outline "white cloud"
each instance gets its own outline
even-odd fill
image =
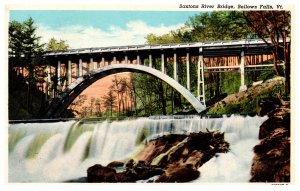
[[[109,27],[106,31],[93,27],[88,27],[79,25],[75,25],[52,29],[44,25],[39,25],[39,28],[37,30],[37,34],[42,37],[42,42],[47,43],[51,37],[58,39],[66,40],[72,48],[102,47],[107,46],[115,46],[128,45],[143,44],[145,43],[147,34],[152,33],[157,35],[161,35],[167,33],[172,30],[175,30],[183,26],[183,24],[179,24],[170,26],[166,26],[162,25],[158,27],[154,27],[146,24],[145,22],[137,20],[128,22],[125,29],[113,25]]]

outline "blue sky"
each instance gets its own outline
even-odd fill
[[[160,35],[179,28],[187,21],[189,17],[201,12],[181,11],[89,11],[69,10],[65,11],[61,10],[11,10],[9,18],[11,20],[23,21],[31,17],[32,17],[38,27],[37,33],[42,37],[42,42],[47,42],[52,37],[65,40],[74,48],[104,46],[112,46],[134,44],[141,44],[145,43],[145,36],[150,33]]]

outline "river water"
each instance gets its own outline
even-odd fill
[[[123,161],[134,155],[142,147],[136,143],[142,131],[147,129],[148,135],[147,140],[171,133],[184,134],[188,134],[192,132],[220,130],[225,133],[225,140],[230,143],[230,152],[226,153],[220,153],[199,168],[201,175],[198,179],[192,182],[247,182],[250,178],[250,171],[253,154],[252,148],[258,143],[258,137],[259,127],[268,117],[251,117],[235,116],[233,115],[229,117],[217,118],[202,118],[198,116],[188,116],[175,118],[171,117],[143,118],[110,122],[106,121],[89,123],[82,123],[74,121],[49,123],[22,123],[9,125],[9,182],[61,182],[86,176],[86,171],[88,167],[98,163],[105,165],[112,161],[118,160]]]

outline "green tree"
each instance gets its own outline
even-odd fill
[[[285,85],[286,93],[289,94],[290,88],[290,44],[287,40],[290,38],[291,26],[291,13],[288,11],[250,11],[248,12],[244,12],[244,15],[249,25],[254,32],[268,45],[272,48],[274,69],[275,73],[279,76],[283,76],[284,75],[285,79]],[[281,61],[279,60],[283,60],[285,70],[284,74],[281,74],[277,64]],[[268,42],[268,39],[270,39],[271,43]],[[282,41],[282,43],[279,42]]]
[[[170,31],[169,33],[158,36],[154,34],[150,34],[146,36],[147,43],[153,44],[155,43],[160,44],[167,43],[188,42],[205,41],[228,40],[244,39],[253,35],[246,21],[242,12],[234,11],[214,11],[212,12],[207,12],[198,14],[191,16],[184,26],[175,31]]]
[[[140,115],[150,115],[161,114],[165,115],[169,113],[173,113],[173,88],[161,80],[149,75],[143,74],[133,74],[132,80],[134,89],[133,93],[135,98],[135,106],[138,110]]]
[[[47,44],[46,50],[49,51],[62,50],[66,50],[70,48],[69,44],[66,42],[68,41],[62,40],[59,41],[57,40],[53,37],[52,37]]]
[[[36,35],[36,31],[37,27],[36,27],[32,18],[30,18],[22,23],[15,21],[9,22],[9,62],[10,74],[15,66],[19,66],[24,67],[28,71],[28,75],[26,78],[26,83],[28,84],[27,93],[27,110],[31,110],[33,98],[33,93],[36,87],[37,79],[40,76],[44,76],[45,74],[40,72],[36,70],[36,66],[41,63],[42,59],[43,51],[44,44],[39,43],[41,37]]]
[[[245,39],[251,35],[251,31],[244,17],[242,12],[234,11],[215,11],[203,13],[190,17],[188,22],[185,24],[191,28],[190,32],[192,37],[192,41],[201,41],[230,40]]]
[[[108,111],[110,111],[110,116],[112,116],[113,110],[116,106],[116,96],[114,94],[114,90],[112,89],[110,89],[108,93],[102,97],[103,101],[103,104],[106,109],[106,113]]]

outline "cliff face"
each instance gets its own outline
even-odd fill
[[[254,156],[251,170],[251,174],[252,178],[249,180],[252,182],[290,182],[290,110],[289,106],[285,105],[286,106],[281,106],[275,109],[268,114],[269,118],[261,125],[259,135],[260,143],[254,147],[255,156]]]

